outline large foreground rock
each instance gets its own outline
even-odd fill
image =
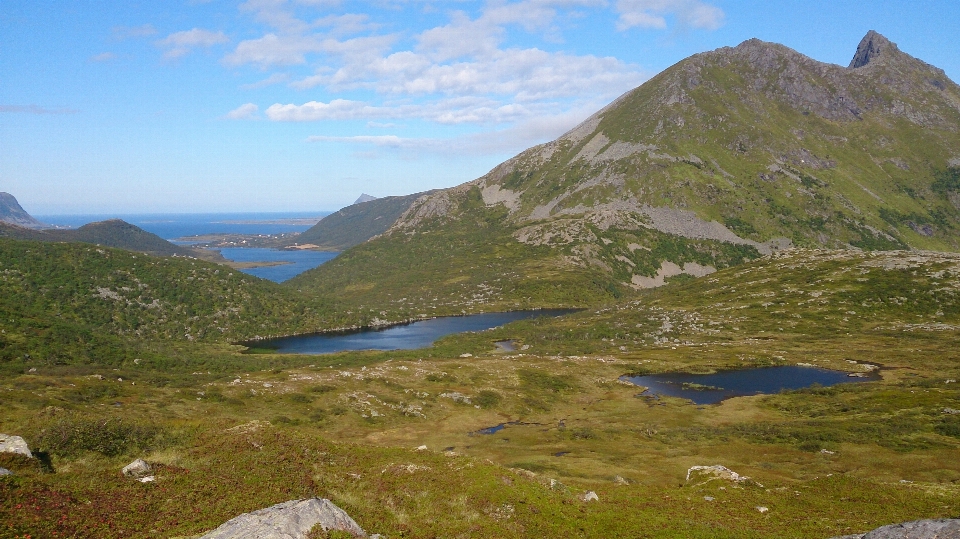
[[[33,457],[31,452],[27,444],[23,438],[19,436],[13,436],[4,434],[0,434],[0,452],[9,452],[24,455],[31,458]]]
[[[960,519],[938,519],[934,520],[920,520],[884,526],[862,535],[849,535],[833,539],[960,539]]]
[[[366,532],[345,512],[327,499],[311,498],[309,499],[288,501],[274,506],[241,515],[230,520],[208,534],[204,535],[199,539],[303,539],[315,525],[320,524],[325,531],[339,530],[351,533],[358,537],[367,537]]]

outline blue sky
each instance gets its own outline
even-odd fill
[[[944,69],[953,80],[960,80],[960,2],[949,0],[800,1],[796,0],[506,0],[494,1],[350,0],[76,0],[71,2],[0,0],[0,190],[14,194],[28,211],[35,214],[333,210],[352,202],[363,192],[378,196],[399,195],[466,182],[528,147],[555,138],[616,97],[691,54],[737,44],[752,37],[784,44],[818,60],[847,65],[863,35],[872,28],[887,36],[904,51]]]

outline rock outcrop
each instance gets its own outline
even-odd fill
[[[148,463],[141,459],[136,459],[122,469],[122,474],[126,477],[141,479],[149,476],[152,471],[152,467]]]
[[[241,515],[228,521],[216,529],[204,535],[199,539],[302,539],[318,524],[326,531],[335,530],[348,532],[357,537],[367,537],[366,532],[344,511],[327,499],[312,498],[285,502],[263,509]]]
[[[710,466],[694,466],[688,469],[686,476],[687,483],[693,479],[698,479],[703,478],[705,483],[716,479],[726,480],[737,483],[749,481],[749,477],[742,476],[735,472],[721,465],[714,465]]]
[[[888,47],[897,50],[897,47],[884,37],[876,32],[871,30],[862,40],[849,66],[852,70],[865,66],[875,59],[881,56]]]
[[[4,434],[0,434],[0,452],[8,452],[23,455],[32,459],[33,456],[27,444],[23,438],[19,436],[13,436]]]
[[[832,538],[835,539],[960,539],[960,519],[927,519],[883,526],[865,534],[857,534]]]

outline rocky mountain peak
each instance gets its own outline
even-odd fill
[[[26,212],[19,204],[16,198],[11,194],[4,192],[0,192],[0,221],[27,228],[38,229],[49,228],[49,226],[35,219]]]
[[[853,58],[848,68],[855,69],[860,68],[880,58],[888,58],[895,52],[899,52],[897,45],[875,31],[870,30],[861,41]]]

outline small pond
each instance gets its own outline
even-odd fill
[[[625,376],[621,378],[634,384],[648,388],[642,395],[658,395],[685,398],[699,405],[706,404],[714,404],[728,398],[761,394],[771,394],[786,390],[806,388],[818,384],[822,386],[830,386],[842,383],[873,381],[881,379],[879,373],[873,372],[861,374],[857,373],[853,376],[849,373],[812,367],[796,366],[771,367],[725,371],[709,374],[672,373],[641,376]]]
[[[247,346],[271,349],[280,353],[299,354],[323,354],[345,351],[368,350],[391,350],[424,348],[429,346],[442,337],[452,334],[473,331],[482,331],[503,325],[514,321],[539,317],[555,317],[577,311],[568,309],[544,309],[540,310],[480,314],[452,317],[443,317],[420,321],[378,329],[366,329],[347,332],[327,333],[293,336],[243,343]]]

